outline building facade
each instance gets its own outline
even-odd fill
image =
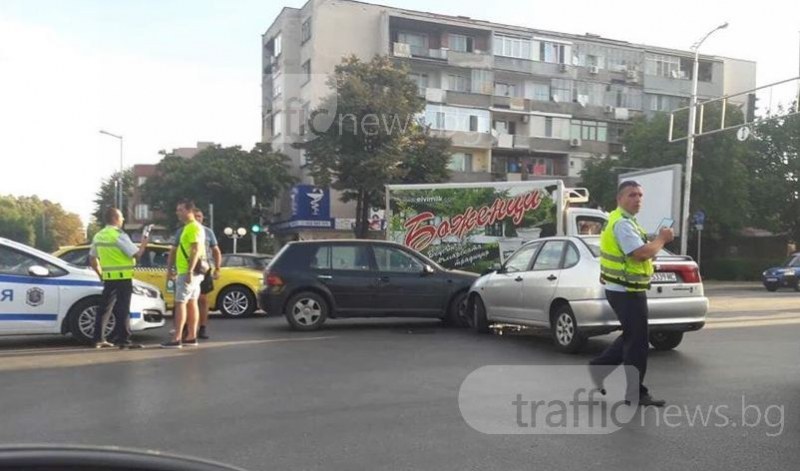
[[[344,0],[310,0],[300,9],[284,8],[262,37],[263,53],[262,94],[262,139],[291,157],[293,171],[303,184],[314,184],[303,169],[303,154],[290,144],[303,138],[306,118],[330,92],[325,81],[344,57],[352,54],[365,61],[381,54],[407,66],[427,104],[420,118],[436,132],[453,139],[450,167],[455,182],[498,181],[563,178],[569,184],[576,184],[587,160],[596,157],[614,157],[624,152],[622,140],[633,119],[687,106],[691,92],[693,53],[609,39],[590,34],[574,35]],[[755,62],[711,56],[701,56],[698,76],[700,101],[755,88]],[[353,218],[353,208],[331,197],[331,220]],[[276,218],[292,218],[288,200]]]

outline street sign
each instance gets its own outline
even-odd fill
[[[702,226],[704,224],[706,215],[704,211],[700,210],[699,210],[694,213],[692,217],[694,224]]]
[[[695,229],[698,231],[702,231],[704,229],[704,225],[702,224],[695,224]]]
[[[740,141],[744,141],[748,139],[751,133],[751,131],[749,127],[745,126],[740,128],[737,132],[737,139]]]

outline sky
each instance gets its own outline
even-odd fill
[[[123,160],[126,167],[136,163],[158,163],[160,150],[194,146],[198,140],[251,148],[260,138],[261,36],[284,6],[300,8],[306,0],[0,0],[0,177],[0,194],[36,195],[59,203],[88,222],[101,180],[119,169],[119,141],[99,133],[100,128],[124,136]],[[382,0],[380,4],[575,34],[592,33],[615,39],[686,50],[707,31],[728,20],[730,26],[704,42],[702,53],[757,61],[757,84],[762,85],[800,75],[800,1],[795,0],[727,1],[670,0],[666,2],[631,0],[574,0],[559,2],[532,0]]]

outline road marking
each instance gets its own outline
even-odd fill
[[[103,349],[99,350],[89,349],[72,349],[67,353],[47,353],[42,355],[10,356],[0,355],[0,371],[12,371],[42,368],[61,368],[132,362],[175,357],[183,357],[198,351],[214,348],[259,345],[264,344],[315,341],[334,339],[336,336],[322,336],[320,337],[299,337],[203,343],[198,347],[186,347],[174,350],[162,349],[157,345],[148,346],[140,350],[133,350]]]
[[[714,318],[707,318],[705,328],[708,329],[740,328],[751,327],[788,325],[800,324],[800,316],[796,313],[783,313],[783,314],[768,316],[745,316]]]

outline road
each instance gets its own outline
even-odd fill
[[[53,337],[0,338],[0,443],[42,442],[113,445],[169,451],[222,461],[252,470],[413,470],[632,469],[794,469],[800,458],[800,378],[800,294],[788,291],[771,293],[746,285],[717,285],[707,289],[712,308],[706,329],[688,335],[675,352],[652,352],[647,382],[655,395],[681,407],[724,405],[730,422],[726,427],[683,423],[672,427],[652,416],[634,420],[615,433],[594,435],[486,435],[471,428],[461,416],[458,401],[459,386],[470,373],[484,365],[583,365],[617,334],[592,339],[586,351],[578,355],[556,354],[549,339],[540,335],[498,336],[444,328],[436,322],[384,320],[330,322],[325,329],[312,333],[291,332],[280,317],[237,320],[213,319],[212,339],[193,350],[96,351],[74,346],[69,339]],[[166,336],[165,329],[140,335],[139,340],[154,346]],[[743,424],[742,399],[749,406],[750,424],[757,411],[763,420],[753,426]]]

